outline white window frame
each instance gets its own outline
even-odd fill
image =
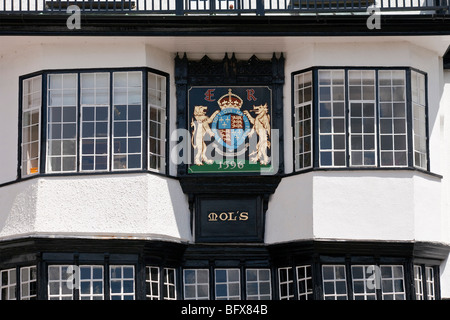
[[[47,285],[48,289],[48,300],[73,300],[73,285],[71,288],[69,285],[69,279],[70,273],[66,270],[72,265],[49,265],[47,269],[48,271],[48,281]],[[58,289],[56,293],[52,293],[52,289],[56,287]],[[56,275],[56,278],[52,279],[52,275]],[[55,270],[56,274],[55,274],[50,270]]]
[[[415,292],[416,300],[424,300],[423,281],[422,270],[422,266],[418,265],[414,265],[414,274]]]
[[[294,290],[293,286],[294,282],[293,275],[293,271],[292,267],[281,267],[283,268],[278,268],[278,282],[279,288],[280,300],[290,300],[294,298]],[[282,286],[286,286],[286,295],[282,295],[283,289],[282,291]],[[286,281],[282,281],[281,278],[282,273],[284,273],[286,277]]]
[[[113,72],[112,87],[113,92],[112,111],[112,137],[113,142],[112,159],[112,171],[123,171],[142,170],[143,166],[142,160],[143,148],[143,111],[144,107],[143,102],[143,94],[142,71],[119,71]],[[127,131],[125,136],[116,137],[114,133],[115,131],[115,126],[119,123],[125,123],[128,129],[130,124],[139,122],[141,127],[141,132],[139,136],[130,136]],[[129,120],[128,115],[129,107],[140,105],[140,120]],[[129,101],[129,93],[132,88],[139,88],[140,92],[140,100],[139,104],[134,103]],[[120,120],[115,119],[116,106],[122,106],[126,105],[127,114],[125,120],[120,119]],[[125,139],[127,145],[125,153],[118,153],[115,149],[115,139]],[[140,152],[136,152],[130,153],[128,148],[129,148],[129,139],[140,139]],[[123,87],[115,85],[115,80],[118,74],[127,74],[127,85]],[[139,74],[140,86],[134,87],[130,86],[129,79],[129,74],[135,74]],[[126,91],[126,103],[120,103],[117,101],[116,90],[121,89]],[[115,168],[115,156],[125,157],[126,168]],[[135,168],[130,168],[129,163],[129,156],[139,156],[140,166]]]
[[[47,113],[47,151],[46,155],[47,159],[46,170],[47,173],[64,173],[77,172],[77,162],[78,140],[78,114],[79,110],[78,105],[78,73],[52,73],[47,76]],[[75,138],[64,138],[64,125],[75,125]],[[75,121],[64,121],[64,110],[68,108],[75,108]],[[51,121],[51,113],[50,111],[52,107],[61,108],[61,121]],[[60,141],[61,155],[51,155],[51,141]],[[61,126],[60,130],[61,138],[50,139],[51,134],[53,129],[49,130],[51,125],[59,125]],[[61,84],[62,88],[50,88],[50,78],[60,76],[62,77]],[[75,104],[64,104],[64,95],[66,91],[70,91],[74,94]],[[62,103],[55,105],[51,104],[51,100],[50,97],[53,92],[57,92],[60,91]],[[64,142],[70,142],[70,141],[74,142],[74,154],[64,154]],[[73,170],[64,170],[64,158],[74,158],[74,162],[75,166]],[[66,88],[64,85],[64,78],[68,77],[74,75],[76,86]],[[59,157],[61,167],[59,171],[51,167],[51,163],[52,159],[55,159]]]
[[[216,300],[239,300],[241,299],[240,278],[240,269],[234,268],[219,268],[215,269],[215,282],[216,296]],[[224,285],[226,286],[227,294],[224,296],[217,296],[217,286],[220,285]],[[226,280],[223,282],[218,282],[217,279],[217,272],[219,271],[225,271],[226,273]],[[234,285],[238,285],[239,289],[238,291],[238,295],[232,295],[230,292],[230,287],[231,285],[236,286]],[[231,272],[236,273],[237,271],[238,279],[236,280],[230,280],[230,274]]]
[[[16,277],[16,271],[15,267],[10,269],[2,270],[0,272],[0,300],[17,300],[16,293],[17,284]],[[5,284],[3,281],[3,280],[5,276],[7,281]]]
[[[21,267],[20,270],[20,299],[23,300],[35,300],[37,297],[37,267],[35,266],[28,266],[26,267]],[[33,293],[31,292],[31,288],[32,284],[35,288],[35,292]]]
[[[160,298],[160,269],[159,267],[151,266],[146,266],[146,296],[147,300],[159,300]],[[153,271],[156,270],[156,279],[152,278],[152,271]],[[153,287],[156,283],[156,292],[154,292]]]
[[[183,272],[183,279],[184,295],[184,299],[187,300],[209,300],[210,298],[209,270],[207,269],[184,269]],[[194,282],[192,283],[186,283],[186,272],[193,272],[194,274]],[[199,296],[199,286],[207,286],[207,296]],[[190,297],[186,297],[186,291],[187,287],[194,288],[194,296]],[[201,273],[199,272],[206,273],[207,277],[207,278],[206,282],[199,282],[199,278],[198,274]]]
[[[246,296],[247,300],[270,300],[272,296],[271,277],[271,270],[267,268],[247,268],[246,271]],[[249,294],[249,285],[256,285],[258,293],[254,294]],[[261,292],[261,284],[265,284],[269,286],[269,293]],[[251,271],[256,272],[256,280],[249,280],[249,272],[253,272]],[[268,272],[268,279],[261,279],[261,272]]]
[[[382,299],[385,300],[405,300],[406,298],[404,271],[403,265],[381,265],[381,277]],[[387,277],[383,276],[383,268],[390,268],[391,277]],[[402,287],[400,291],[397,291],[396,285],[396,281],[402,281]],[[401,270],[401,277],[395,275],[395,270]],[[392,292],[387,291],[388,287],[392,287]],[[392,299],[385,299],[391,296],[392,296]]]
[[[167,139],[166,135],[167,115],[166,117],[167,103],[166,99],[167,85],[167,78],[164,76],[156,74],[157,73],[148,72],[147,76],[148,88],[147,87],[148,103],[147,107],[148,113],[148,133],[147,131],[148,139],[148,149],[147,162],[148,170],[162,173],[165,172],[166,166],[166,143]],[[152,158],[159,159],[159,165],[157,164],[156,168],[152,168]],[[159,122],[158,119],[152,119],[152,110],[155,110],[156,114],[161,118]],[[155,89],[151,87],[151,77],[156,79],[154,82],[156,85]],[[154,136],[152,134],[152,128],[155,128],[156,132]],[[152,143],[155,143],[155,151],[152,151]],[[159,136],[158,133],[158,126],[159,128]]]
[[[22,154],[21,165],[21,175],[24,177],[34,175],[40,173],[41,145],[41,124],[42,102],[42,75],[33,77],[22,80],[22,137],[21,150]],[[32,122],[33,115],[37,110],[37,140],[32,140],[32,131],[36,124]],[[32,156],[33,145],[37,144],[37,158]],[[28,125],[24,125],[27,112],[29,115],[29,119],[30,123]],[[37,167],[31,167],[31,161],[37,161]],[[25,133],[28,133],[28,139],[24,142]],[[30,86],[30,90],[24,89]],[[36,103],[35,99],[39,100]]]
[[[189,9],[190,10],[210,10],[210,1],[208,0],[188,0],[187,5],[188,3]]]
[[[112,265],[109,267],[110,277],[110,296],[111,300],[134,300],[136,291],[135,270],[135,265]],[[124,292],[124,281],[133,281],[133,292]],[[132,268],[132,277],[124,277],[124,268]],[[112,286],[113,282],[118,282],[120,285],[120,292],[113,292]],[[120,277],[113,277],[113,269],[117,269],[115,268],[120,269]],[[112,299],[114,298],[120,298],[118,299]]]
[[[110,86],[110,73],[106,72],[98,72],[94,73],[80,73],[80,136],[79,140],[80,168],[80,172],[95,172],[110,171],[110,161],[111,157],[110,152],[110,142],[111,136],[110,119],[111,115]],[[86,140],[94,140],[94,152],[91,154],[83,154],[83,142]],[[106,154],[97,154],[96,150],[97,140],[106,140],[107,147]],[[107,132],[105,137],[97,137],[97,125],[100,123],[106,123],[107,127]],[[93,137],[84,137],[84,124],[88,124],[92,123],[94,127]],[[100,75],[106,75],[108,80],[108,87],[97,87],[97,77]],[[93,164],[93,169],[83,169],[83,157],[93,157],[94,161]],[[97,156],[106,157],[106,162],[107,164],[106,169],[96,169],[97,160]],[[97,93],[101,90],[107,90],[107,103],[100,103],[97,99]],[[94,75],[94,85],[92,88],[84,86],[83,78],[89,75]],[[99,121],[97,119],[97,110],[100,108],[107,108],[107,119]],[[84,120],[84,116],[85,108],[94,108],[94,120]],[[91,91],[94,99],[93,103],[85,103],[84,98],[87,91]]]
[[[345,80],[345,69],[318,69],[318,76],[317,84],[318,88],[318,98],[319,134],[319,142],[318,146],[319,150],[319,167],[347,167],[346,151],[347,147],[346,137],[348,129],[346,125],[346,104],[345,97],[346,93]],[[321,73],[326,73],[330,72],[330,84],[325,85],[320,83],[321,81]],[[342,137],[344,140],[344,149],[335,149],[335,137]],[[335,104],[339,104],[343,104],[344,111],[342,116],[334,115]],[[321,105],[322,103],[331,105],[330,115],[326,116],[322,114]],[[322,164],[322,154],[331,152],[331,164]],[[330,92],[330,100],[323,100],[321,93],[322,88],[329,88]],[[331,149],[322,148],[322,142],[326,137],[330,137],[331,141]],[[343,95],[342,99],[338,99],[335,97],[334,90],[335,86],[337,88],[341,87],[343,91]],[[344,163],[341,165],[336,164],[336,154],[344,153]],[[336,131],[335,124],[338,120],[344,122],[343,128],[343,132]],[[323,131],[322,125],[322,121],[330,121],[330,132]],[[340,83],[342,79],[342,84],[338,83],[336,85],[334,75],[341,75]]]
[[[349,143],[348,147],[350,156],[349,163],[349,167],[376,167],[378,162],[377,156],[378,152],[377,139],[378,128],[377,123],[376,82],[376,75],[375,70],[358,70],[348,70],[348,96],[349,94],[348,103],[348,121]],[[368,135],[372,137],[374,142],[372,150],[365,150],[365,140]],[[372,84],[368,85],[364,83],[363,74],[368,72],[372,73]],[[352,139],[357,137],[361,137],[361,149],[353,149],[353,143]],[[373,132],[366,132],[365,120],[373,120]],[[372,87],[372,91],[373,99],[366,99],[364,95],[366,87]],[[369,164],[365,162],[365,153],[367,152],[373,153],[373,164]],[[359,88],[361,97],[358,99],[352,99],[352,88]],[[366,104],[373,104],[372,116],[364,115]],[[357,132],[353,126],[352,120],[361,120],[361,132]],[[361,104],[361,112],[360,116],[353,116],[353,107],[358,104]],[[352,154],[355,152],[361,153],[361,157],[362,163],[354,163],[355,159]],[[352,74],[359,75],[359,84],[357,85],[351,84]]]
[[[413,148],[413,158],[414,166],[427,171],[428,164],[427,153],[428,155],[427,144],[427,117],[426,84],[426,78],[424,74],[412,70],[411,75],[412,108]]]
[[[435,300],[436,298],[436,290],[434,272],[434,268],[432,267],[427,267],[426,265],[425,270],[426,279],[427,291],[427,300]]]
[[[373,265],[352,265],[351,268],[352,276],[352,280],[353,296],[354,300],[377,300],[377,296],[375,282],[378,275],[376,271],[377,266]],[[355,286],[356,282],[362,283],[364,290],[365,291],[361,292],[355,293]],[[360,278],[355,277],[355,268],[362,268],[362,277]],[[372,270],[372,273],[368,274],[367,270]]]
[[[407,79],[405,70],[396,70],[391,69],[387,70],[378,70],[378,84],[377,82],[378,97],[379,123],[378,121],[379,129],[379,135],[380,143],[379,147],[380,159],[379,163],[380,167],[408,167],[408,136],[407,105],[406,91]],[[393,103],[403,104],[404,108],[404,117],[394,117],[394,110]],[[393,100],[394,90],[397,87],[403,87],[403,91],[404,101],[397,101]],[[393,84],[393,72],[399,72],[403,73],[403,86]],[[391,110],[393,114],[389,117],[382,116],[382,103],[390,104],[392,105]],[[391,120],[391,133],[384,133],[381,129],[381,120]],[[405,149],[396,149],[395,144],[395,138],[401,136],[405,136]],[[382,150],[382,137],[391,137],[392,149],[386,149]],[[405,129],[404,133],[395,133],[395,121],[404,121]],[[381,100],[381,90],[385,87],[390,89],[391,100]],[[393,159],[392,164],[383,164],[383,153],[392,153]],[[382,73],[390,74],[390,85],[380,85]],[[396,153],[403,153],[405,157],[405,165],[396,164]]]
[[[347,300],[348,298],[347,282],[346,269],[346,265],[322,265],[322,275],[323,287],[324,287],[323,291],[324,299],[327,300]],[[333,277],[330,279],[325,279],[324,272],[325,268],[332,268],[333,273]],[[345,293],[337,293],[337,283],[344,283]],[[329,283],[333,283],[333,293],[326,293],[325,286]],[[340,276],[338,279],[336,270],[339,269],[343,269],[343,278]]]
[[[164,268],[163,273],[163,277],[164,295],[163,299],[166,300],[176,300],[177,298],[177,293],[176,286],[177,280],[176,269],[174,268]],[[171,281],[171,276],[169,275],[173,275],[173,281]],[[173,296],[171,293],[171,288],[173,291]]]
[[[80,285],[79,294],[79,300],[104,300],[104,269],[102,265],[80,265],[79,280]],[[82,278],[82,268],[89,268],[90,272],[90,278]],[[98,283],[96,282],[101,282],[101,293],[94,293],[94,283]],[[94,278],[94,269],[101,269],[101,278]],[[82,291],[83,283],[87,283],[89,286],[89,293],[83,293]]]
[[[313,74],[311,70],[294,76],[294,152],[294,158],[295,170],[299,171],[313,167],[313,123]],[[310,114],[309,117],[305,118],[305,108],[309,107]],[[309,140],[309,151],[305,151],[305,140]],[[310,94],[310,99],[305,99],[305,90],[309,90]],[[304,157],[309,153],[309,165],[305,165],[307,162]],[[309,122],[309,134],[305,133],[305,129],[308,122]],[[310,81],[308,86],[306,84],[308,80]]]
[[[313,295],[312,278],[312,266],[310,265],[304,265],[300,266],[296,266],[297,287],[298,289],[298,299],[301,300],[309,300],[311,299]],[[303,286],[305,289],[304,293],[300,291],[300,283],[303,283]],[[307,285],[309,281],[311,283],[311,287]],[[309,272],[310,276],[307,276]]]

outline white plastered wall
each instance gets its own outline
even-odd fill
[[[36,179],[4,187],[0,195],[0,200],[3,204],[0,216],[0,239],[35,236],[114,238],[166,240],[171,241],[189,241],[191,237],[189,230],[189,209],[177,180],[146,174],[130,174],[128,175],[82,176],[69,178],[65,177],[51,177]]]
[[[439,88],[441,90],[440,101],[440,108],[442,111],[439,117],[439,123],[441,135],[440,148],[442,150],[441,157],[441,161],[446,165],[443,165],[444,172],[443,174],[441,194],[442,194],[442,217],[443,222],[441,226],[441,232],[445,234],[448,238],[450,235],[450,209],[449,205],[450,197],[450,189],[448,175],[450,172],[449,159],[450,153],[450,145],[448,142],[450,138],[450,127],[448,123],[448,119],[450,115],[450,71],[444,70],[440,78],[441,82]],[[445,262],[441,264],[440,273],[441,271],[441,295],[446,298],[450,298],[450,262],[448,258]]]

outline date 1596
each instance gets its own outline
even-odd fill
[[[237,162],[233,160],[229,161],[228,160],[226,161],[221,161],[217,164],[219,164],[219,168],[218,169],[226,170],[229,169],[234,169],[238,168],[239,169],[243,169],[244,167],[244,162],[242,161],[237,161]]]

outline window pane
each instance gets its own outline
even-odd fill
[[[215,284],[216,292],[216,300],[229,300],[240,299],[240,278],[239,274],[240,270],[238,269],[215,269],[216,281],[216,286]]]
[[[377,277],[379,276],[379,272],[377,272],[377,266],[371,265],[353,265],[351,268],[352,273],[353,287],[353,293],[355,300],[376,300],[376,290],[375,292]]]
[[[0,271],[0,280],[1,278],[0,287],[0,300],[16,300],[16,293],[15,295],[17,285],[16,282],[16,270],[15,268],[13,269],[9,269]]]
[[[265,300],[270,299],[271,292],[270,269],[246,269],[246,289],[247,299],[252,300]]]
[[[146,296],[147,300],[159,300],[160,298],[160,276],[159,267],[146,267]]]
[[[425,84],[425,76],[419,72],[411,71],[411,83],[413,95],[412,103],[413,109],[413,130],[414,152],[415,155],[414,160],[414,166],[427,170],[427,143],[426,120],[426,113]]]
[[[278,271],[278,276],[280,300],[290,300],[294,298],[293,276],[293,272],[292,268],[288,267],[286,268],[279,268]]]
[[[399,265],[395,266],[385,265],[380,266],[381,270],[381,278],[382,296],[384,300],[404,300],[405,298],[404,277],[403,266]]]
[[[182,272],[184,272],[184,282],[185,300],[209,300],[209,271],[205,269],[186,269]]]
[[[85,300],[103,300],[103,266],[91,266],[81,265],[80,268],[80,288],[81,286],[80,295],[80,299]]]
[[[22,84],[23,89],[22,102],[22,159],[21,168],[22,176],[25,176],[39,173],[40,147],[40,131],[41,125],[40,121],[41,115],[41,96],[42,76],[38,76],[36,77],[24,80]]]
[[[48,86],[47,91],[48,97],[47,106],[49,111],[47,116],[48,130],[47,134],[49,138],[54,143],[60,142],[62,147],[60,154],[56,155],[51,148],[47,145],[47,172],[72,172],[76,171],[77,140],[77,122],[78,117],[77,102],[77,74],[50,74],[48,77]]]
[[[347,300],[347,286],[346,281],[345,266],[341,265],[322,265],[322,278],[324,290],[324,296],[325,300],[331,299],[332,300]]]
[[[109,73],[83,73],[81,76],[81,117],[82,121],[81,128],[81,138],[82,149],[81,160],[82,162],[81,171],[97,171],[108,170],[109,144]],[[94,97],[89,104],[85,104],[86,100],[84,96],[92,94]],[[106,100],[103,98],[95,99],[99,91],[107,96]],[[105,157],[98,157],[98,155],[105,155]]]
[[[148,73],[148,115],[149,113],[148,136],[149,151],[148,158],[148,169],[164,173],[165,167],[165,143],[166,137],[165,133],[166,119],[166,114],[165,95],[166,97],[165,85],[166,79],[164,76]],[[154,147],[158,144],[158,148]],[[158,162],[154,160],[158,158]]]
[[[28,267],[24,267],[20,268],[20,285],[21,283],[20,298],[22,300],[34,300],[36,299],[37,291],[36,283],[37,279],[37,275],[36,266],[32,266]]]
[[[407,166],[407,143],[406,122],[405,71],[381,70],[378,72],[379,98],[380,106],[379,117],[381,150],[387,152],[381,152],[380,166]]]
[[[349,80],[348,84],[350,93],[349,100],[350,124],[350,162],[351,166],[373,166],[376,164],[375,155],[375,144],[363,144],[362,141],[369,139],[375,142],[375,83],[375,71],[350,70],[348,72]],[[366,151],[372,151],[370,153]]]
[[[48,268],[48,296],[49,300],[73,300],[73,283],[71,287],[69,279],[70,273],[69,265],[49,265]]]
[[[426,282],[427,288],[427,299],[430,300],[435,300],[436,298],[436,291],[434,275],[434,268],[432,267],[425,267]]]
[[[110,294],[112,300],[134,300],[135,291],[134,276],[134,266],[116,266],[112,265],[114,266],[110,266]]]
[[[320,166],[346,166],[345,152],[340,152],[337,150],[345,150],[345,134],[346,136],[344,107],[345,101],[345,94],[344,79],[345,75],[343,70],[319,70],[319,121],[319,142],[320,150],[330,150],[330,152],[320,152]]]
[[[298,296],[299,300],[308,300],[312,299],[313,295],[312,280],[311,266],[309,265],[305,265],[307,266],[299,266],[296,268],[297,270]]]
[[[176,284],[176,278],[175,269],[171,268],[164,268],[164,299],[167,300],[176,300],[177,297],[175,288]]]
[[[142,125],[141,121],[142,117],[142,95],[141,72],[115,72],[113,75],[113,115],[113,129],[112,127],[114,141],[113,158],[113,170],[118,170],[139,169],[142,167],[141,160],[142,153],[140,148],[132,150],[127,149],[127,143],[129,139],[138,139],[141,146],[142,140]],[[119,137],[124,139],[114,139]]]

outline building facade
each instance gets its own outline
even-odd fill
[[[450,273],[447,268],[450,249],[449,173],[450,131],[448,121],[450,75],[445,54],[450,44],[449,3],[426,1],[308,1],[264,0],[76,1],[11,0],[0,2],[0,280],[0,299],[77,300],[203,300],[376,300],[433,300],[450,298]]]

